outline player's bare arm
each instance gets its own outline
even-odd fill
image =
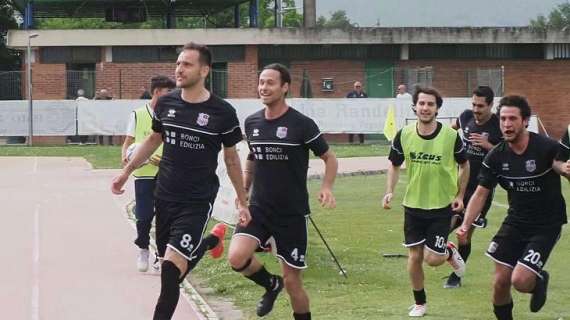
[[[466,239],[468,232],[472,226],[472,224],[482,210],[486,200],[490,193],[490,189],[479,185],[475,191],[469,202],[465,211],[464,219],[462,225],[457,229],[456,233],[458,238],[463,241],[466,241]]]
[[[464,209],[463,198],[464,200],[465,193],[469,179],[469,175],[470,169],[469,161],[465,161],[464,163],[459,164],[458,173],[458,192],[452,204],[453,211],[460,212]]]
[[[124,193],[123,187],[131,173],[145,162],[160,145],[162,142],[162,137],[161,133],[154,132],[149,135],[137,149],[131,160],[123,169],[120,175],[114,178],[112,184],[111,189],[114,194],[120,194]]]
[[[555,160],[554,160],[552,168],[560,175],[570,180],[570,160],[566,161],[566,162]]]
[[[128,163],[127,154],[127,150],[129,146],[135,142],[135,138],[131,136],[126,136],[124,142],[122,146],[121,153],[121,157],[122,167],[125,167]]]
[[[391,205],[390,204],[392,200],[395,187],[399,179],[400,171],[400,166],[389,165],[388,170],[386,188],[382,203],[384,209],[390,209]]]
[[[237,196],[238,204],[237,204],[239,215],[239,222],[242,226],[246,226],[251,220],[251,216],[248,208],[247,199],[247,194],[243,184],[244,179],[243,178],[241,164],[240,160],[239,155],[235,146],[233,146],[228,148],[224,147],[224,161],[226,165],[228,175],[236,192]]]
[[[325,172],[322,185],[319,194],[318,199],[322,207],[329,208],[336,208],[336,200],[332,192],[333,187],[334,183],[338,170],[338,161],[334,152],[329,149],[329,150],[319,157],[325,162]]]

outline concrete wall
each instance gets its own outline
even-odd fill
[[[294,28],[252,29],[118,29],[96,30],[33,30],[40,35],[32,41],[32,45],[41,47],[50,46],[121,46],[130,45],[134,46],[149,45],[163,46],[170,45],[181,46],[187,42],[192,41],[214,45],[298,44],[428,44],[441,43],[445,44],[494,43],[570,43],[570,30],[541,32],[522,27],[495,27],[479,28],[461,27],[459,28],[359,28],[347,31],[338,29]],[[25,48],[27,44],[28,31],[19,30],[10,30],[7,39],[7,46],[17,48]]]

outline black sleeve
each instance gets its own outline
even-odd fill
[[[304,143],[311,149],[315,156],[319,157],[328,151],[329,147],[320,130],[315,122],[311,118],[307,118],[306,123],[304,131]]]
[[[224,131],[221,133],[222,137],[222,142],[224,147],[231,147],[235,145],[240,142],[243,138],[241,129],[239,125],[239,121],[237,115],[238,114],[234,111],[229,114],[229,115],[225,123],[226,125]]]
[[[163,132],[163,127],[162,123],[160,119],[161,109],[161,100],[159,99],[156,106],[155,105],[154,114],[152,120],[152,129],[154,132],[161,133]]]
[[[401,143],[401,130],[399,130],[393,140],[390,151],[388,159],[391,161],[394,166],[401,166],[405,159],[404,151],[403,150]]]
[[[558,153],[556,157],[556,160],[563,161],[568,161],[570,158],[570,143],[569,130],[566,130],[566,131],[559,143],[559,148]]]
[[[457,134],[455,142],[454,151],[454,157],[456,162],[460,164],[462,164],[466,162],[467,161],[466,150],[465,146],[462,140],[459,135],[460,134]]]
[[[497,180],[496,159],[495,153],[492,151],[486,155],[479,171],[478,177],[479,185],[491,190],[496,186],[498,182]]]
[[[474,117],[472,110],[466,109],[461,113],[457,119],[457,127],[463,129],[468,122]]]

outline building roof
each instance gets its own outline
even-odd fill
[[[179,46],[191,41],[213,45],[273,45],[342,44],[529,44],[570,43],[570,30],[540,32],[524,27],[471,28],[464,27],[460,28],[359,28],[348,31],[337,29],[313,29],[291,28],[258,29],[254,28],[240,29],[111,29],[85,30],[32,30],[40,36],[32,40],[32,45],[36,47],[67,46]],[[7,37],[7,46],[15,48],[23,48],[27,46],[28,30],[10,30]]]
[[[33,14],[35,18],[66,18],[70,17],[79,18],[100,18],[105,17],[105,9],[114,6],[120,6],[132,8],[143,8],[147,16],[154,17],[164,16],[168,9],[170,1],[166,0],[33,0]],[[202,16],[212,14],[241,3],[249,2],[249,0],[177,0],[171,2],[174,7],[177,16]],[[18,8],[22,12],[30,0],[12,0]]]

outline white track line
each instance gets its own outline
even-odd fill
[[[33,174],[37,173],[38,169],[38,157],[34,157],[34,162],[32,172]]]
[[[200,320],[219,320],[218,316],[215,313],[205,300],[197,291],[188,280],[187,277],[182,283],[181,293],[184,298],[189,304],[196,313]],[[119,198],[113,195],[114,202],[116,206],[122,210],[124,210],[127,220],[133,229],[136,231],[136,223],[130,218],[129,214],[128,207],[134,200],[130,203],[125,206],[119,202]],[[151,242],[150,246],[151,252],[156,250],[155,246]],[[151,239],[154,241],[155,240],[151,235]]]
[[[39,283],[39,271],[40,249],[40,233],[39,208],[37,204],[34,212],[33,231],[33,235],[32,272],[32,284],[31,307],[31,320],[40,320],[39,294],[40,290]]]

